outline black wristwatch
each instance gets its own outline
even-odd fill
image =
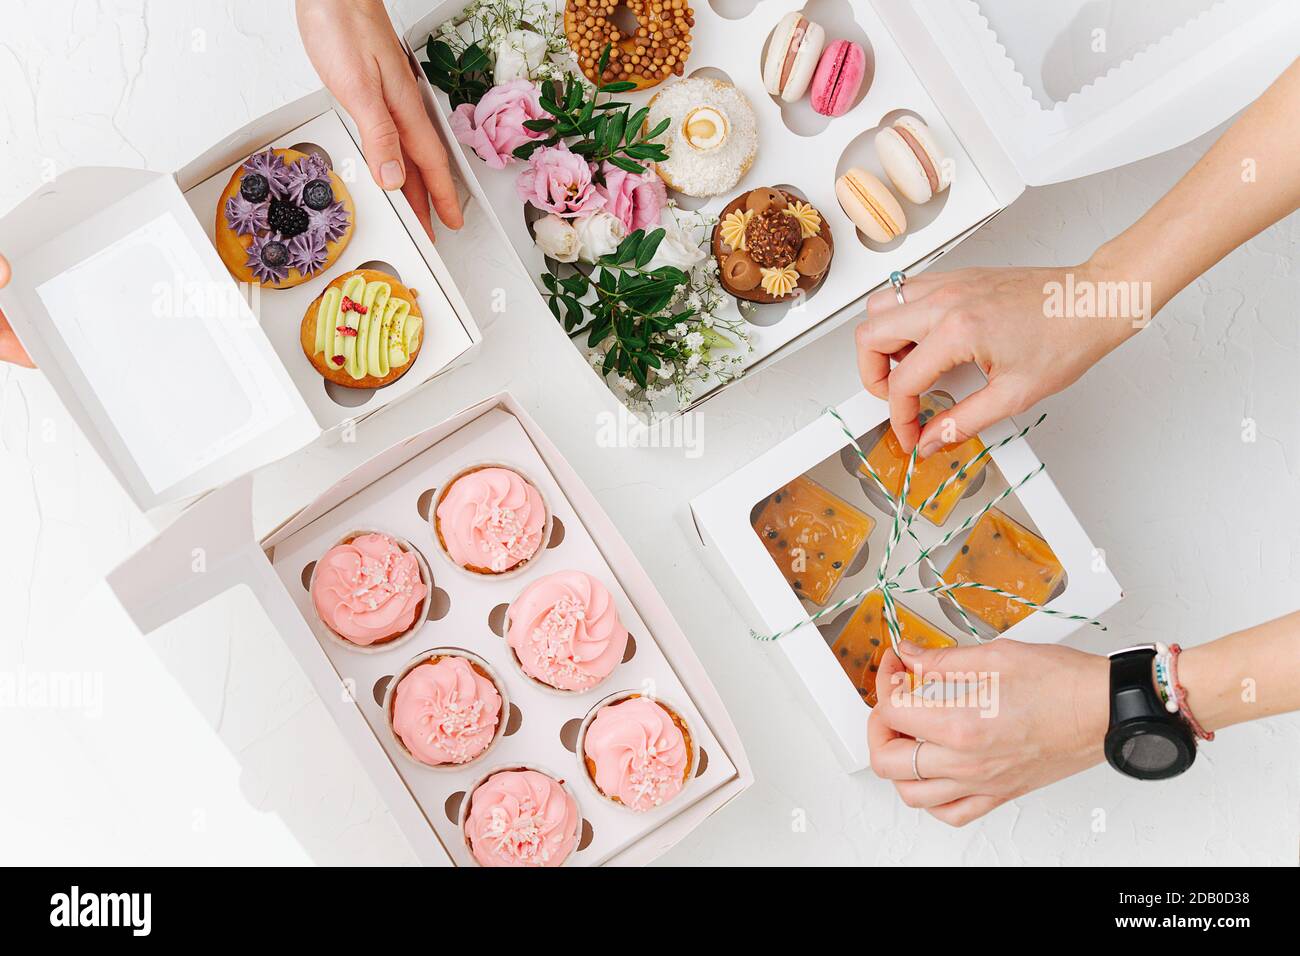
[[[1146,780],[1165,779],[1181,774],[1191,766],[1196,756],[1196,741],[1192,730],[1178,714],[1168,712],[1156,689],[1152,666],[1157,653],[1156,645],[1147,644],[1116,651],[1110,655],[1110,718],[1104,746],[1105,758],[1115,769],[1128,776]]]

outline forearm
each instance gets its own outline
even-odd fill
[[[1300,710],[1300,611],[1186,650],[1178,657],[1178,680],[1186,690],[1191,711],[1206,730],[1213,731],[1244,721]]]
[[[1176,186],[1125,232],[1099,248],[1089,265],[1105,277],[1150,283],[1152,316],[1178,292],[1231,251],[1300,206],[1300,63],[1298,59],[1247,109]]]

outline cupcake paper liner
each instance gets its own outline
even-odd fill
[[[355,652],[372,653],[385,652],[407,641],[418,632],[427,619],[429,605],[434,589],[433,577],[427,561],[422,552],[405,539],[378,529],[361,529],[351,531],[337,539],[321,556],[333,548],[348,543],[358,537],[368,534],[382,534],[396,542],[403,551],[415,555],[422,579],[427,592],[416,614],[411,627],[397,636],[369,645],[360,645],[349,640],[336,632],[316,613],[314,617],[330,640]],[[319,564],[319,558],[312,570],[308,585],[308,594],[313,595]],[[312,598],[312,607],[315,612],[315,604]]]
[[[515,577],[534,566],[547,549],[553,528],[553,514],[544,492],[525,470],[515,465],[499,461],[486,461],[469,465],[457,471],[442,484],[429,510],[429,524],[436,548],[447,563],[459,573],[480,581],[487,580],[503,580]],[[511,568],[501,572],[484,573],[470,570],[453,559],[446,548],[438,528],[437,510],[449,490],[460,478],[473,472],[489,468],[500,468],[513,472],[534,489],[542,500],[545,516],[540,545],[533,555]]]
[[[506,685],[494,667],[477,654],[460,648],[450,647],[436,647],[421,653],[406,663],[391,679],[385,692],[382,705],[388,730],[399,751],[411,762],[430,771],[441,772],[456,772],[480,763],[491,753],[504,735],[510,716],[511,703]],[[393,727],[393,711],[397,688],[402,679],[418,666],[434,659],[432,658],[457,657],[467,660],[492,681],[501,699],[502,706],[493,738],[483,751],[468,761],[435,765],[421,760],[411,752]]]
[[[546,768],[539,765],[520,763],[497,765],[479,776],[465,792],[458,816],[458,826],[469,857],[469,866],[484,867],[474,855],[473,848],[465,828],[475,791],[490,778],[498,773],[530,770],[547,776],[564,788],[574,801],[578,814],[577,829],[574,847],[561,863],[561,867],[568,866],[580,849],[585,819],[581,804],[568,780]]]
[[[619,808],[624,812],[639,816],[659,812],[676,804],[685,793],[699,767],[699,748],[697,735],[693,726],[682,709],[669,700],[637,690],[625,690],[612,693],[594,704],[580,724],[575,750],[579,776],[585,783],[590,792],[602,800]],[[600,710],[627,700],[639,697],[644,698],[660,706],[686,725],[689,749],[689,760],[686,778],[683,782],[683,789],[671,799],[660,805],[644,811],[636,810],[600,790],[588,769],[585,756],[585,737],[590,725]]]

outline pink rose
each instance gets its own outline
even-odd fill
[[[451,114],[450,125],[458,141],[472,148],[491,168],[501,169],[515,160],[513,149],[543,135],[523,127],[525,121],[543,118],[545,114],[539,105],[539,89],[526,79],[518,79],[490,88],[477,104],[462,104]]]
[[[517,193],[521,200],[543,210],[565,218],[573,218],[587,214],[603,207],[605,200],[592,183],[592,168],[587,161],[564,146],[541,147],[532,154],[528,166],[520,174],[516,183]]]
[[[657,225],[666,199],[666,190],[663,182],[651,167],[640,174],[631,174],[607,162],[601,168],[604,185],[596,187],[605,199],[605,209],[623,223],[629,233],[638,229],[648,229]]]

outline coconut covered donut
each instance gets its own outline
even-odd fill
[[[694,25],[694,13],[687,0],[566,0],[564,16],[565,35],[578,60],[579,66],[587,80],[597,84],[620,81],[634,82],[637,89],[647,89],[657,85],[672,75],[682,76],[691,48],[691,30]],[[637,18],[637,27],[633,35],[625,35],[615,23],[615,13],[624,6]],[[604,74],[598,72],[600,58],[607,44],[611,49]]]
[[[656,164],[656,170],[668,188],[692,197],[709,197],[730,191],[750,168],[756,155],[758,142],[756,118],[748,99],[730,83],[706,77],[692,77],[671,83],[652,97],[644,127],[648,130],[667,120],[669,125],[657,141],[666,147],[668,159]]]

